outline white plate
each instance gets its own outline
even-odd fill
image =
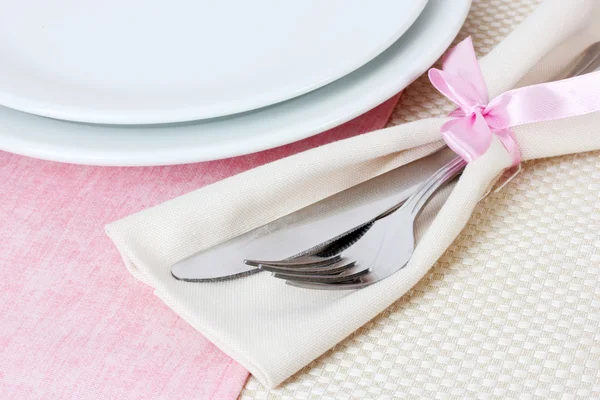
[[[130,166],[181,164],[229,157],[258,151],[296,141],[321,132],[338,125],[372,108],[394,95],[427,70],[448,47],[463,23],[470,5],[471,0],[430,0],[420,17],[402,38],[381,55],[360,69],[318,90],[282,103],[255,111],[228,117],[187,124],[154,126],[107,126],[75,123],[49,119],[0,107],[0,149],[37,158],[66,162],[97,165]]]
[[[428,0],[217,0],[165,0],[0,0],[0,104],[14,109],[65,120],[109,124],[143,124],[181,122],[223,116],[255,109],[299,96],[333,81],[364,65],[391,45],[410,27]]]

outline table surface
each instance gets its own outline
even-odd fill
[[[264,388],[236,363],[224,355],[155,297],[150,289],[129,275],[103,229],[104,224],[245,170],[297,152],[374,129],[384,124],[392,112],[391,125],[431,116],[445,115],[452,108],[423,78],[409,86],[395,110],[396,97],[365,116],[329,132],[287,146],[234,159],[170,167],[138,168],[99,168],[52,163],[0,152],[0,359],[0,399],[69,398],[86,399],[109,398],[235,398],[246,381],[241,398],[381,398],[394,395],[422,397],[468,393],[474,397],[518,397],[526,392],[544,399],[560,392],[587,398],[600,397],[600,346],[600,241],[588,232],[600,230],[600,152],[529,162],[522,174],[480,204],[467,228],[427,276],[412,291],[371,322],[274,391]],[[536,7],[540,0],[476,0],[457,41],[471,34],[479,56],[485,54]],[[532,234],[546,237],[545,242],[532,241]]]

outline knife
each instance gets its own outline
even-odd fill
[[[354,231],[356,227],[374,219],[391,208],[407,199],[417,185],[415,185],[399,192],[358,205],[349,208],[335,213],[322,216],[316,220],[308,221],[300,221],[261,236],[245,234],[191,256],[174,264],[171,268],[171,275],[178,280],[197,282],[205,282],[225,280],[245,276],[260,271],[258,268],[244,264],[243,259],[269,259],[273,260],[290,258],[303,253],[308,249],[316,248],[324,242],[332,242],[331,238],[338,238],[347,233]]]

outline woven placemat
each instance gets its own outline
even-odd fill
[[[322,399],[453,398],[600,398],[600,151],[525,163],[523,172],[497,193],[493,193],[480,203],[464,231],[420,283],[383,313],[333,349],[306,367],[276,390],[268,390],[251,376],[241,395],[242,399]],[[472,36],[479,56],[485,54],[536,8],[539,0],[475,0],[468,18],[457,39]],[[417,119],[448,114],[452,107],[422,77],[407,88],[389,123],[393,125]]]

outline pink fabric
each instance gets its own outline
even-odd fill
[[[164,305],[149,288],[135,280],[124,268],[117,252],[102,230],[105,224],[229,176],[270,161],[323,144],[384,127],[398,99],[397,95],[372,111],[335,129],[303,141],[268,151],[232,159],[178,166],[143,168],[107,168],[59,164],[0,152],[0,399],[145,399],[149,398],[190,399],[233,399],[237,397],[249,373],[221,352]]]
[[[432,83],[438,90],[459,107],[449,115],[455,118],[441,126],[442,137],[449,147],[465,160],[469,162],[484,154],[490,146],[494,133],[513,157],[513,166],[519,165],[521,161],[520,151],[511,128],[520,125],[577,116],[600,110],[600,72],[589,73],[569,79],[550,82],[518,88],[504,93],[489,101],[487,86],[480,69],[473,46],[472,39],[468,37],[446,53],[443,63],[443,70],[432,68],[429,72],[429,77]]]

